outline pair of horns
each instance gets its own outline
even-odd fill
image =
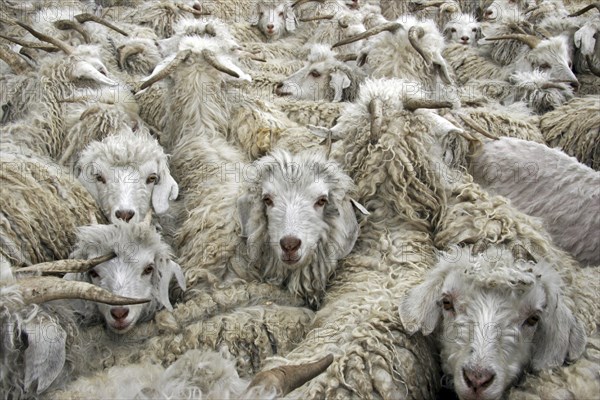
[[[263,386],[266,390],[273,389],[276,391],[277,395],[283,397],[325,371],[333,361],[333,355],[330,354],[319,360],[311,363],[296,365],[287,365],[278,367],[258,373],[251,382],[248,388],[259,386]]]
[[[165,78],[175,71],[179,65],[187,59],[191,55],[191,50],[187,49],[179,52],[175,58],[161,71],[149,79],[143,82],[139,90],[143,90],[149,87],[155,83]],[[204,49],[201,53],[205,61],[214,68],[236,78],[240,78],[239,74],[226,66],[219,61],[216,54],[212,51],[208,49]]]
[[[86,282],[64,280],[54,276],[36,276],[17,280],[17,284],[20,288],[23,300],[27,304],[40,304],[51,300],[68,299],[78,299],[89,300],[114,305],[126,305],[147,303],[149,299],[138,299],[119,296],[99,287]],[[35,272],[53,275],[59,275],[67,273],[77,273],[86,272],[98,265],[114,258],[116,254],[112,253],[107,255],[87,260],[61,260],[39,264],[17,270],[16,274]]]

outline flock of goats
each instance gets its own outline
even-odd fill
[[[287,397],[305,399],[596,399],[600,394],[600,77],[600,3],[555,0],[0,0],[0,193],[0,392],[2,398],[238,399]]]

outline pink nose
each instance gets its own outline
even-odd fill
[[[299,249],[301,245],[301,240],[295,237],[290,236],[286,236],[280,240],[280,245],[283,251],[287,253],[292,253]]]
[[[463,368],[463,378],[468,387],[472,389],[476,392],[484,389],[488,387],[493,381],[495,377],[495,373],[489,370],[485,369],[473,368],[475,369],[467,368]]]
[[[469,41],[469,37],[467,36],[462,36],[461,39],[462,41],[467,42]]]
[[[135,214],[136,213],[132,210],[118,210],[115,212],[115,216],[119,219],[126,221],[124,222],[129,222],[133,217]]]
[[[110,312],[114,319],[118,321],[123,319],[127,317],[129,310],[127,307],[113,307],[115,308],[111,308]]]
[[[273,24],[268,24],[267,27],[268,30],[273,30],[274,26]]]

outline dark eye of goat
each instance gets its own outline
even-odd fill
[[[156,174],[152,174],[147,177],[146,184],[157,183],[158,179],[158,176]]]
[[[99,276],[99,274],[93,269],[89,271],[89,275],[93,278],[98,278]]]
[[[442,306],[444,310],[448,311],[452,311],[454,310],[453,303],[449,298],[444,298],[442,301]]]
[[[544,64],[541,64],[539,68],[543,70],[546,70],[551,68],[550,64],[546,63],[542,63]]]
[[[455,28],[451,28],[451,32],[454,33],[456,32],[456,29]]]
[[[28,333],[25,331],[21,331],[20,334],[20,339],[23,346],[23,349],[27,349],[29,346],[29,342]]]
[[[534,326],[538,323],[540,319],[539,315],[533,315],[531,316],[525,320],[524,324],[528,326]]]
[[[268,196],[267,196],[263,198],[263,201],[265,205],[269,207],[273,206],[273,200]]]
[[[472,28],[472,32],[476,32],[477,30],[477,28]]]
[[[146,266],[144,270],[143,271],[143,275],[147,275],[151,274],[154,270],[154,266],[155,265],[151,264],[147,266]]]
[[[326,205],[328,201],[327,198],[328,197],[322,196],[315,202],[315,206],[318,207],[322,207]]]
[[[102,183],[104,184],[106,183],[106,179],[100,174],[96,175],[95,177],[97,181]]]
[[[311,76],[315,78],[319,78],[321,75],[321,73],[316,70],[312,70],[310,73]]]

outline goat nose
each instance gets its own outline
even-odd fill
[[[580,85],[578,81],[572,81],[568,84],[576,91],[579,89]]]
[[[467,36],[462,36],[461,39],[462,41],[467,42],[469,39],[469,37]]]
[[[286,236],[280,240],[280,245],[282,249],[286,252],[293,252],[297,250],[301,245],[301,240],[295,237],[291,236]]]
[[[473,389],[475,391],[482,390],[488,387],[493,381],[495,377],[495,373],[489,370],[476,368],[478,369],[463,368],[463,376],[464,380],[468,387]]]
[[[121,320],[127,317],[130,310],[126,307],[113,307],[115,308],[111,308],[110,312],[112,316],[115,320]]]
[[[132,210],[118,210],[115,212],[115,216],[119,219],[126,221],[124,222],[129,222],[133,217],[135,214],[136,213]]]
[[[267,27],[267,29],[272,30],[274,27],[274,25],[272,24],[268,24]]]

